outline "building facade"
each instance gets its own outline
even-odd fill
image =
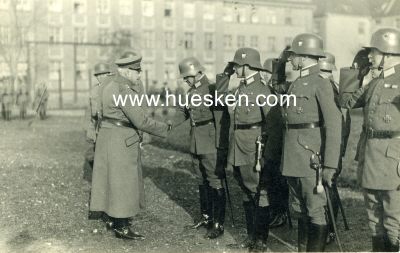
[[[15,2],[18,6],[19,12],[32,16],[29,31],[30,37],[19,60],[21,62],[20,71],[32,85],[32,90],[37,83],[46,82],[50,93],[49,108],[81,107],[86,106],[88,91],[95,82],[92,75],[93,66],[100,61],[111,62],[120,55],[122,51],[129,48],[140,52],[143,56],[143,77],[147,87],[158,89],[166,85],[173,90],[179,81],[177,64],[185,57],[196,56],[205,65],[207,74],[211,77],[223,69],[227,61],[232,59],[235,50],[240,47],[253,47],[260,51],[263,59],[277,56],[296,34],[304,32],[311,32],[313,28],[313,12],[315,8],[311,0],[237,0],[233,1],[221,0],[47,0],[0,0],[0,12],[6,14]],[[13,29],[12,24],[7,27],[7,22],[2,22],[0,29],[0,36],[5,37],[8,32]],[[7,65],[3,61],[0,73],[8,75]]]

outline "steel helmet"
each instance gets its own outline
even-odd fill
[[[111,70],[109,64],[105,63],[99,63],[95,65],[94,70],[94,76],[100,75],[103,74],[107,74],[111,73]]]
[[[203,72],[205,69],[195,57],[190,57],[183,59],[179,64],[179,69],[180,75],[182,78],[190,76],[196,76],[199,72]]]
[[[320,57],[324,57],[323,44],[323,40],[318,35],[309,33],[304,33],[298,35],[293,39],[291,47],[288,51],[290,51],[298,55],[304,55]]]
[[[382,28],[373,33],[370,44],[371,45],[363,47],[368,49],[375,48],[381,52],[385,54],[400,54],[400,31],[396,29],[392,28]]]
[[[242,66],[247,65],[252,68],[259,70],[264,70],[261,64],[260,54],[256,49],[250,48],[239,48],[235,53],[233,61],[229,62]]]
[[[337,69],[335,65],[335,56],[332,54],[328,52],[325,52],[325,56],[324,58],[320,58],[318,63],[321,70],[332,71],[338,70]]]
[[[273,63],[274,59],[273,58],[270,58],[266,59],[263,65],[263,69],[270,73],[274,72],[273,71]]]

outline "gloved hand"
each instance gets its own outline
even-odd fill
[[[234,67],[234,63],[230,62],[231,63],[228,63],[224,70],[224,74],[228,76],[230,76],[235,73]]]
[[[356,55],[354,58],[352,65],[352,68],[360,70],[359,71],[358,79],[361,80],[364,76],[368,74],[370,70],[371,64],[369,61],[368,55],[370,51],[371,50],[365,49],[361,49]]]
[[[279,57],[279,60],[282,62],[287,62],[289,58],[292,53],[290,50],[289,52],[290,46],[287,45],[283,51],[281,53]]]
[[[143,138],[140,144],[141,149],[142,147],[151,143],[152,139],[150,135],[146,133],[143,133]]]
[[[324,166],[322,170],[322,177],[323,183],[324,183],[330,187],[332,187],[332,185],[335,181],[335,176],[337,172],[337,169],[329,167]]]

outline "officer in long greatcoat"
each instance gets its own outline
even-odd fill
[[[222,184],[221,180],[224,175],[221,173],[224,168],[217,167],[216,124],[214,118],[213,109],[212,105],[207,106],[203,102],[199,106],[195,106],[190,103],[191,99],[196,96],[203,100],[206,95],[210,97],[214,95],[215,86],[210,83],[204,72],[205,69],[196,58],[190,57],[182,60],[179,64],[180,75],[189,86],[187,105],[179,109],[174,121],[177,126],[186,120],[190,119],[191,128],[190,133],[190,150],[192,158],[198,172],[199,184],[199,190],[201,217],[193,226],[194,229],[203,226],[209,228],[206,237],[210,239],[214,239],[220,236],[224,233],[224,228],[226,197],[225,190]]]
[[[293,40],[290,50],[291,54],[290,60],[294,70],[299,70],[300,76],[290,86],[287,93],[296,97],[296,105],[290,97],[286,105],[282,106],[283,110],[284,134],[282,166],[282,174],[287,177],[290,192],[293,197],[293,208],[298,219],[298,251],[324,251],[327,237],[327,226],[325,208],[327,201],[324,190],[319,193],[315,191],[316,181],[316,171],[310,168],[310,158],[312,154],[309,149],[322,155],[322,180],[325,185],[331,186],[333,177],[337,171],[340,155],[341,133],[341,114],[335,103],[333,90],[330,82],[321,76],[318,64],[318,59],[324,57],[322,40],[317,34],[298,34]]]
[[[366,47],[371,68],[383,72],[365,86],[360,87],[359,82],[367,72],[361,67],[368,64],[358,64],[359,68],[341,69],[341,80],[347,80],[340,83],[340,103],[343,108],[363,108],[364,122],[358,150],[358,179],[363,189],[365,204],[368,216],[368,221],[372,236],[372,251],[377,252],[399,252],[400,211],[400,31],[392,28],[384,28],[376,31],[372,36],[370,45]]]
[[[140,105],[117,103],[114,98],[120,96],[129,100],[129,96],[133,97],[143,95],[143,90],[140,82],[141,64],[141,56],[137,54],[129,57],[119,59],[115,63],[118,67],[118,73],[103,89],[100,95],[102,115],[101,127],[97,138],[96,145],[90,207],[90,211],[102,211],[112,218],[116,237],[127,239],[143,239],[142,235],[132,231],[129,226],[128,218],[136,215],[144,206],[144,191],[141,162],[141,151],[140,146],[143,132],[162,137],[166,137],[171,127],[164,123],[151,119]]]
[[[258,51],[252,48],[240,48],[235,53],[234,59],[229,64],[224,72],[225,78],[220,77],[216,88],[219,93],[229,94],[233,92],[236,102],[236,106],[229,108],[230,115],[233,126],[233,130],[230,137],[230,142],[228,154],[228,162],[234,169],[234,175],[238,182],[243,192],[243,204],[245,213],[247,232],[247,237],[245,241],[239,245],[240,247],[263,251],[267,248],[267,242],[269,231],[269,205],[265,181],[259,179],[263,176],[262,172],[256,171],[256,165],[262,157],[257,157],[257,142],[260,138],[265,121],[266,115],[270,108],[266,106],[258,106],[256,100],[258,95],[262,94],[266,97],[272,93],[266,83],[262,78],[260,73],[263,69],[260,60],[260,55]],[[233,91],[229,91],[229,83],[230,75],[235,72],[240,79],[242,79],[238,88]],[[247,96],[249,104],[244,101],[239,102],[239,96]],[[262,99],[258,102],[262,103]]]

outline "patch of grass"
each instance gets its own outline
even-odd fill
[[[27,127],[27,121],[0,122],[0,150],[2,159],[0,177],[0,226],[10,252],[53,252],[42,250],[49,245],[62,245],[62,251],[79,252],[189,252],[222,251],[226,241],[207,241],[202,238],[204,231],[187,231],[182,228],[198,215],[197,181],[194,176],[190,156],[187,152],[188,146],[189,126],[181,125],[182,129],[174,133],[166,140],[155,140],[152,146],[147,147],[143,155],[146,192],[149,207],[134,220],[134,227],[148,236],[145,242],[127,242],[115,239],[112,233],[106,231],[100,221],[88,221],[87,216],[90,187],[82,178],[84,153],[87,146],[83,129],[83,119],[72,117],[51,117],[44,121],[35,121],[31,127]],[[352,187],[340,190],[352,231],[344,231],[339,220],[339,225],[346,251],[366,251],[370,249],[369,232],[366,224],[367,220],[361,196],[353,182],[355,178],[352,153],[358,137],[357,119],[353,119],[354,132],[349,143],[351,152],[346,155],[346,166],[342,176],[342,185],[348,185]],[[237,228],[231,228],[230,212],[227,211],[227,231],[238,241],[244,237],[244,217],[241,199],[241,191],[229,172],[228,176]],[[287,241],[295,243],[295,232],[288,232],[287,228],[272,230]],[[2,248],[0,239],[0,252],[8,252]]]

